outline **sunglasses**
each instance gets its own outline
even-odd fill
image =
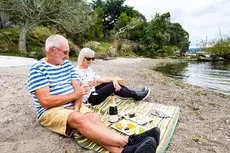
[[[55,48],[60,51],[62,51],[65,55],[69,54],[69,51],[65,50],[67,51],[63,50],[62,50],[56,47],[52,47]]]
[[[95,59],[95,57],[90,58],[92,57],[86,57],[84,58],[88,61],[92,60],[93,62]]]

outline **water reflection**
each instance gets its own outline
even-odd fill
[[[161,72],[167,75],[183,81],[183,82],[198,86],[205,88],[207,88],[217,92],[220,92],[225,94],[230,95],[230,62],[190,62],[188,63],[170,64],[165,66],[156,68],[156,70]]]

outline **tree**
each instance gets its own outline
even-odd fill
[[[169,13],[159,14],[157,13],[151,21],[147,23],[147,27],[146,25],[144,32],[145,31],[141,40],[141,43],[143,43],[145,47],[143,47],[146,52],[144,53],[148,56],[152,56],[161,55],[165,56],[169,55],[173,55],[174,51],[179,51],[181,55],[187,51],[190,43],[189,40],[189,35],[187,31],[185,31],[179,23],[171,23],[170,18],[170,13],[168,12]]]
[[[127,35],[131,34],[127,31],[132,30],[138,25],[139,20],[138,22],[138,19],[129,17],[125,14],[127,13],[122,13],[115,27],[117,29],[116,32],[115,36],[115,40],[119,40],[122,35],[124,37],[122,38],[126,38],[130,37]]]
[[[167,33],[167,28],[170,23],[170,13],[165,13],[161,15],[157,13],[153,19],[149,22],[148,22],[146,27],[145,29],[145,33],[142,39],[142,44],[143,42],[146,46],[145,48],[147,56],[151,56],[151,57],[155,56],[158,52],[162,52],[162,50],[164,46],[169,40],[170,36],[168,32]]]
[[[157,50],[162,48],[169,40],[169,34],[167,32],[167,28],[170,22],[170,13],[165,13],[161,15],[160,14],[156,14],[154,19],[151,21],[151,25],[153,29],[154,33],[154,40],[157,45],[158,43],[158,47]]]
[[[5,13],[9,14],[13,21],[20,25],[22,25],[22,29],[19,38],[19,49],[22,53],[26,53],[26,37],[28,32],[34,27],[42,23],[53,23],[59,25],[65,29],[69,32],[74,33],[79,33],[85,31],[89,26],[90,17],[89,14],[89,8],[84,0],[48,0],[50,1],[44,0],[3,0],[0,7]]]
[[[8,26],[10,26],[9,19],[9,15],[6,14],[2,12],[0,12],[0,28],[10,27]]]
[[[103,16],[104,12],[103,8],[99,7],[97,8],[93,11],[91,17],[92,15],[92,20],[91,25],[88,31],[89,37],[89,38],[93,39],[91,38],[104,38],[103,27]]]
[[[143,22],[147,22],[147,21],[144,15],[139,12],[132,7],[125,5],[123,8],[123,12],[127,14],[127,16],[134,18],[136,18],[141,21]]]
[[[111,30],[114,28],[114,25],[118,19],[120,15],[123,11],[123,5],[125,1],[126,0],[107,0],[105,4],[105,8],[104,23],[104,27],[106,27],[106,30],[110,31]]]
[[[123,5],[125,1],[126,0],[108,0],[104,1],[100,0],[94,0],[96,1],[92,1],[91,6],[93,10],[96,10],[96,8],[101,8],[103,11],[102,19],[103,29],[104,37],[108,37],[109,35],[109,31],[113,29],[115,24],[118,19],[120,15],[123,11],[124,7]]]
[[[178,47],[180,51],[180,55],[184,54],[188,49],[189,47],[190,42],[189,41],[189,35],[187,31],[185,31],[179,23],[170,23],[168,26],[167,31],[170,35],[170,39],[169,40],[168,45],[173,45]]]
[[[92,10],[97,11],[97,9],[101,9],[101,15],[100,13],[101,21],[102,26],[103,24],[103,29],[104,37],[109,37],[111,33],[116,33],[120,28],[124,27],[129,24],[132,18],[138,19],[138,21],[142,22],[146,22],[146,18],[142,14],[135,10],[133,9],[135,8],[125,5],[124,4],[125,0],[105,0],[107,1],[99,0],[94,0],[93,2],[92,0],[91,6]],[[133,38],[136,37],[137,35],[136,33],[135,36],[133,34]],[[130,30],[129,32],[133,33],[135,33]],[[132,37],[131,34],[130,37]]]
[[[101,8],[104,8],[105,6],[105,2],[102,0],[93,0],[91,4],[90,2],[90,4],[93,10],[97,10],[95,9],[99,7]]]

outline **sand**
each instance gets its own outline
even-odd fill
[[[110,76],[116,75],[122,77],[125,81],[127,86],[133,89],[139,89],[145,86],[149,87],[151,91],[150,97],[145,100],[151,102],[179,106],[181,109],[179,122],[166,153],[192,153],[196,152],[209,153],[224,153],[230,151],[230,96],[227,96],[209,91],[183,83],[167,77],[158,72],[152,70],[152,68],[170,62],[176,62],[176,61],[164,59],[165,60],[157,59],[153,60],[144,58],[130,59],[119,58],[119,59],[104,61],[100,60],[96,60],[94,66],[95,70],[101,75]],[[42,127],[38,122],[35,115],[35,110],[32,98],[27,89],[26,85],[29,66],[21,66],[17,67],[10,67],[0,68],[0,153],[52,153],[73,153],[88,152],[81,149],[72,138],[66,138],[50,131]]]

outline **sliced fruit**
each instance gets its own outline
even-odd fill
[[[130,123],[127,124],[127,125],[129,129],[137,128],[136,127],[134,124]]]
[[[137,134],[136,131],[137,133],[137,129],[136,128],[133,128],[129,129],[130,134]]]
[[[145,131],[145,129],[141,127],[139,127],[139,134],[146,132]]]
[[[124,125],[118,122],[115,124],[116,128],[121,129],[125,128],[124,127]]]

